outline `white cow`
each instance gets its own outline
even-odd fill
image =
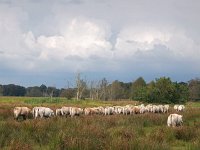
[[[31,114],[31,109],[30,109],[27,107],[15,107],[13,111],[14,113],[14,117],[17,121],[19,117],[22,116],[25,121],[27,117],[28,118],[29,114]]]
[[[155,105],[153,105],[152,112],[155,113],[159,113],[159,107]]]
[[[177,112],[178,110],[179,105],[174,105],[174,108]]]
[[[118,108],[122,106],[113,106],[115,114],[120,114],[118,112]]]
[[[131,108],[131,114],[139,114],[140,112],[140,107],[139,106],[135,106]]]
[[[114,107],[106,107],[104,110],[104,114],[106,115],[110,115],[114,114]]]
[[[167,121],[167,125],[170,127],[170,126],[174,127],[177,126],[181,126],[183,122],[182,117],[182,115],[174,114],[170,114],[168,117]]]
[[[152,104],[149,104],[146,106],[147,112],[153,112],[153,105]]]
[[[97,111],[98,109],[98,114],[104,114],[104,107],[100,106],[98,107],[94,107]]]
[[[54,113],[52,109],[45,107],[39,107],[37,108],[36,109],[35,118],[40,117],[41,118],[45,117],[48,118],[54,116]]]
[[[71,117],[76,116],[78,116],[83,113],[83,109],[82,108],[74,107],[70,107],[70,115]]]
[[[140,108],[140,114],[144,114],[146,112],[146,108],[147,107],[143,106],[138,107]]]
[[[61,114],[64,116],[70,115],[70,113],[71,107],[65,107],[65,106],[61,108]]]
[[[56,109],[56,116],[62,116],[62,109]]]
[[[177,109],[179,111],[184,111],[185,107],[184,105],[179,105]]]
[[[34,107],[32,110],[33,117],[36,119],[38,116],[39,118],[38,110],[41,109],[46,108],[44,107]]]
[[[158,107],[159,113],[163,113],[164,111],[164,107],[165,106],[161,105],[156,106]]]
[[[93,108],[85,108],[84,110],[84,114],[87,115],[99,114],[99,109],[95,107]]]
[[[123,112],[123,107],[119,106],[116,111],[117,111],[117,114],[122,114]]]
[[[163,108],[163,113],[168,113],[169,111],[169,105],[164,105]]]

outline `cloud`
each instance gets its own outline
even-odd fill
[[[106,53],[113,47],[107,39],[108,34],[105,29],[97,24],[96,24],[91,21],[87,20],[78,19],[74,18],[68,25],[66,25],[64,32],[57,36],[40,36],[36,39],[41,48],[45,49],[45,47],[48,51],[49,56],[51,52],[56,49],[55,57],[66,57],[72,55],[78,56],[82,58],[88,58],[93,55],[96,55],[102,57],[107,57]]]
[[[36,72],[44,72],[48,74],[54,72],[60,72],[64,71],[73,72],[81,71],[86,72],[110,73],[115,72],[116,74],[124,72],[124,76],[128,74],[142,73],[147,75],[165,72],[175,72],[177,68],[182,68],[181,72],[188,69],[192,72],[200,72],[199,64],[200,44],[199,28],[200,22],[198,18],[199,6],[199,1],[184,3],[168,1],[163,2],[159,1],[153,2],[149,2],[144,0],[138,1],[127,0],[126,2],[118,0],[100,0],[92,1],[88,0],[64,1],[55,1],[23,1],[21,4],[14,1],[9,1],[9,3],[0,2],[0,69],[5,68],[21,72],[27,72],[31,73]]]
[[[120,31],[120,32],[117,37],[115,47],[115,52],[117,56],[122,58],[127,57],[131,57],[136,56],[137,53],[140,52],[144,53],[150,51],[154,52],[156,56],[156,51],[154,51],[156,45],[162,45],[166,47],[174,57],[181,59],[183,58],[196,57],[196,54],[199,54],[200,50],[198,49],[199,45],[199,43],[195,43],[192,39],[185,34],[184,30],[168,27],[164,29],[160,29],[159,27],[150,27],[146,28],[145,26],[136,27],[138,26],[129,26],[131,27],[126,27]],[[169,54],[164,54],[167,55]]]
[[[78,70],[84,70],[84,68],[89,68],[87,69],[95,68],[96,64],[92,61],[97,59],[108,60],[112,54],[111,50],[113,45],[109,42],[110,34],[109,27],[105,24],[97,24],[96,22],[86,18],[82,18],[78,17],[73,19],[67,23],[60,33],[58,33],[55,35],[48,36],[44,35],[35,36],[32,31],[24,32],[17,26],[14,27],[20,31],[18,32],[12,31],[12,34],[16,34],[17,38],[13,39],[12,36],[7,37],[9,40],[14,40],[14,42],[7,41],[6,45],[10,44],[10,47],[6,46],[0,48],[2,49],[7,48],[3,56],[2,57],[5,65],[10,68],[22,70],[32,71],[32,70],[36,71],[47,70],[61,70],[64,68],[75,71]],[[10,43],[19,43],[16,47]],[[25,64],[22,68],[21,64]]]

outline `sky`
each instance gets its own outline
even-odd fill
[[[31,86],[45,84],[49,86],[66,87],[69,82],[73,85],[74,80],[77,73],[81,73],[81,76],[87,80],[99,80],[104,77],[110,82],[117,80],[125,82],[131,82],[142,76],[147,82],[163,76],[169,77],[174,81],[188,81],[193,78],[200,77],[200,16],[200,0],[0,0],[0,84],[9,84],[13,83],[25,86]]]

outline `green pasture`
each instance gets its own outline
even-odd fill
[[[53,105],[57,106],[64,105],[76,106],[83,107],[87,107],[104,106],[122,105],[133,104],[138,104],[138,102],[134,101],[127,101],[129,100],[123,101],[109,101],[91,100],[87,99],[85,100],[81,100],[71,99],[69,100],[65,98],[57,97],[49,98],[51,97],[0,97],[0,103],[5,104],[9,104],[32,105],[34,106],[39,105]]]
[[[33,106],[38,105],[66,105],[75,106],[86,107],[105,106],[122,105],[133,104],[133,105],[137,104],[141,104],[142,102],[135,101],[131,100],[113,101],[109,101],[93,100],[88,99],[84,100],[69,99],[58,97],[52,97],[54,98],[46,97],[7,97],[1,96],[0,99],[0,103],[4,104],[8,104],[33,105]],[[200,107],[200,102],[187,102],[185,105],[188,107]],[[174,104],[170,104],[171,108]]]
[[[169,114],[151,114],[151,113],[132,115],[133,116],[117,115],[106,116],[100,115],[86,116],[82,115],[78,117],[70,118],[72,117],[56,117],[45,119],[33,119],[31,118],[24,121],[17,121],[13,119],[13,111],[14,106],[26,106],[30,107],[37,106],[48,106],[54,110],[59,107],[64,105],[69,106],[88,107],[99,106],[116,105],[139,104],[139,102],[133,101],[108,101],[86,100],[68,100],[64,98],[32,97],[0,97],[0,149],[5,150],[17,149],[34,150],[61,150],[65,149],[82,150],[95,149],[103,150],[122,149],[145,150],[200,150],[200,102],[188,102],[186,105],[186,109],[184,112],[178,113],[183,115],[184,124],[182,127],[170,128],[165,125]],[[170,113],[174,113],[173,105],[170,105]]]

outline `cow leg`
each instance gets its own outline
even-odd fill
[[[26,115],[23,115],[23,120],[26,120]]]

